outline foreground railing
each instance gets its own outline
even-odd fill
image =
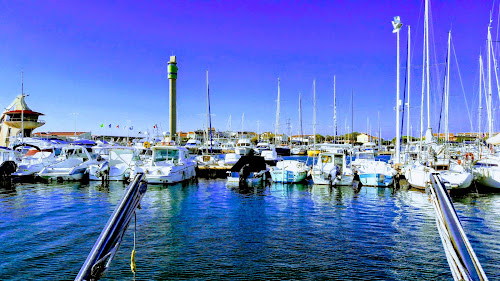
[[[433,173],[431,176],[431,184],[430,189],[431,199],[436,215],[436,222],[446,255],[454,280],[488,280],[466,236],[446,188],[441,179],[439,173]]]
[[[75,280],[81,281],[86,280],[99,280],[104,274],[108,268],[121,243],[124,234],[128,226],[133,215],[147,189],[147,184],[142,181],[144,174],[140,173],[133,180],[128,187],[124,195],[105,226],[82,267]]]

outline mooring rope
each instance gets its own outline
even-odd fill
[[[133,273],[133,280],[135,280],[136,270],[135,256],[136,240],[136,225],[137,227],[136,220],[136,214],[134,211],[134,238],[133,249],[131,255],[131,262],[130,267],[131,265],[131,270]]]

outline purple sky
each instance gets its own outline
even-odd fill
[[[25,92],[30,95],[26,100],[31,109],[45,113],[46,124],[37,131],[74,131],[74,113],[78,113],[77,130],[96,133],[124,133],[115,126],[134,126],[134,132],[150,129],[158,123],[163,131],[168,131],[168,83],[166,72],[168,57],[175,53],[178,63],[178,129],[184,131],[203,128],[206,118],[206,91],[205,70],[209,68],[213,126],[224,131],[232,114],[232,130],[241,130],[241,115],[245,114],[244,129],[256,131],[260,120],[260,131],[274,131],[278,77],[281,77],[281,131],[288,131],[286,124],[289,118],[294,135],[298,132],[298,93],[302,91],[303,125],[305,133],[312,133],[312,80],[316,79],[318,133],[331,135],[333,131],[333,75],[337,76],[338,131],[343,134],[346,121],[351,124],[351,91],[354,91],[354,131],[366,131],[369,117],[372,134],[377,131],[377,115],[380,110],[380,122],[383,138],[395,137],[396,54],[396,35],[392,33],[391,19],[398,14],[404,24],[400,36],[401,66],[401,90],[403,86],[406,61],[407,25],[412,27],[412,61],[411,92],[413,135],[418,135],[422,76],[423,1],[317,1],[305,2],[277,1],[150,1],[3,1],[0,5],[0,103],[6,106],[21,92],[21,70],[25,72]],[[498,2],[486,1],[431,1],[431,64],[439,64],[431,69],[432,128],[437,131],[446,51],[447,33],[450,28],[461,74],[460,80],[455,58],[452,56],[451,75],[450,127],[452,132],[470,131],[470,123],[461,86],[462,80],[473,125],[476,131],[478,109],[478,54],[484,52],[490,10],[494,4],[493,39],[497,38]],[[494,87],[494,108],[499,108],[498,95]],[[100,129],[100,123],[113,124],[113,129]]]

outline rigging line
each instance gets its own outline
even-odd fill
[[[443,103],[445,98],[445,91],[448,90],[449,92],[449,89],[446,89],[446,73],[448,70],[447,63],[449,58],[446,55],[446,63],[444,75],[444,79],[443,90],[441,100],[440,112],[438,126],[437,135],[438,142],[439,140],[440,130],[443,107]],[[447,52],[448,54],[448,51]]]
[[[453,38],[451,41],[451,44],[456,63],[460,81],[463,94],[469,120],[471,128],[471,133],[473,130],[472,117],[469,108],[468,103],[466,98],[465,89],[464,87],[460,69],[459,66],[457,57],[453,42]]]
[[[497,91],[500,99],[500,86],[498,78],[498,63],[494,56],[492,54],[493,64],[494,62],[495,79],[497,87]],[[491,48],[493,51],[492,53],[494,53],[494,50],[495,50],[492,43],[490,43],[491,47]]]
[[[406,61],[405,76],[405,80],[403,93],[402,114],[400,130],[400,143],[401,143],[403,132],[404,121],[405,113],[405,106],[406,96],[408,69],[409,65],[408,56],[408,51],[409,45],[407,40],[407,50]],[[396,110],[398,110],[398,104],[396,107]],[[401,145],[399,149],[401,152]],[[407,143],[408,141],[408,135],[407,137]]]
[[[419,13],[416,29],[414,30],[419,30],[422,14],[422,10],[424,6],[424,1],[426,0],[422,0],[421,3]],[[416,50],[416,48],[417,40],[413,40],[412,45],[412,49],[415,50]],[[413,61],[413,56],[414,56],[416,52],[413,52],[411,55],[410,61]],[[417,34],[418,34],[418,32],[414,32]],[[410,67],[412,67],[411,65]]]

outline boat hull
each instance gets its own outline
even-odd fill
[[[394,183],[394,179],[392,175],[386,175],[379,173],[373,173],[369,174],[361,174],[359,175],[360,179],[360,182],[364,185],[368,186],[385,187],[392,185]]]
[[[307,173],[306,171],[300,172],[296,172],[284,170],[273,170],[270,172],[273,183],[274,182],[285,183],[296,183],[302,181],[307,177]]]

